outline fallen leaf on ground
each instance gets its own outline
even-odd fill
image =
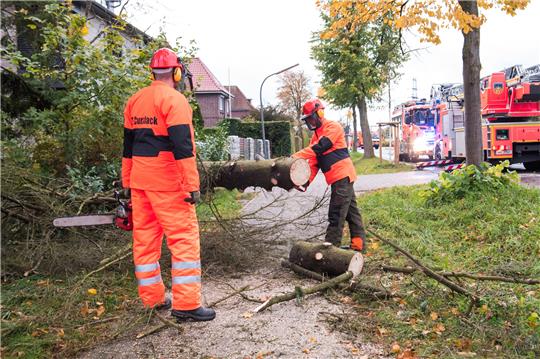
[[[434,331],[438,334],[439,334],[445,331],[446,330],[444,325],[442,323],[438,323],[434,328]]]
[[[382,336],[388,333],[388,330],[382,327],[378,327],[377,330],[377,334],[380,336]]]
[[[454,307],[453,308],[452,307],[450,311],[453,315],[457,315],[456,316],[460,314],[459,310],[457,309],[459,308]]]
[[[434,312],[431,312],[430,316],[433,321],[437,320],[439,316],[438,317],[438,313]]]
[[[470,350],[472,346],[472,340],[468,338],[458,338],[460,339],[456,339],[455,344],[456,348],[463,352],[470,352]]]
[[[80,310],[80,314],[83,316],[87,316],[89,313],[89,308],[88,303],[86,300]]]
[[[317,343],[317,339],[314,337],[310,337],[309,340],[311,343]]]
[[[353,299],[351,297],[347,296],[344,296],[340,298],[340,301],[341,303],[349,305],[354,303]]]
[[[87,293],[90,295],[95,295],[97,294],[97,290],[95,288],[91,288],[87,290]]]
[[[49,284],[49,280],[39,280],[37,283],[38,286],[48,286]]]
[[[251,312],[244,312],[242,315],[242,317],[247,319],[253,317],[253,313]]]
[[[416,355],[412,349],[406,349],[406,350],[399,354],[398,355],[396,358],[397,359],[417,359],[420,357],[416,356]]]
[[[391,346],[391,352],[394,353],[399,353],[401,350],[401,348],[399,344],[395,343]]]
[[[310,353],[310,350],[306,348],[302,350],[303,353],[308,354]]]
[[[105,311],[105,307],[102,305],[100,305],[97,309],[96,313],[96,317],[97,315],[98,317],[102,315]]]

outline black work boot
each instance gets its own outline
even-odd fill
[[[167,310],[171,309],[172,305],[172,300],[170,292],[165,294],[165,299],[163,303],[159,304],[154,307],[155,310]]]
[[[193,310],[172,310],[171,315],[175,317],[178,323],[179,322],[190,320],[197,321],[209,321],[214,319],[217,313],[213,309],[209,308],[200,307]]]

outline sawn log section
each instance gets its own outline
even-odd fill
[[[299,241],[294,244],[289,253],[289,261],[302,267],[324,275],[337,276],[351,270],[357,276],[361,271],[363,266],[363,259],[360,253],[349,250],[341,249],[334,246],[329,243],[311,243],[303,241]]]
[[[223,187],[227,189],[237,189],[242,190],[248,187],[259,187],[269,190],[275,186],[280,187],[287,190],[304,185],[309,179],[311,171],[309,165],[305,159],[283,158],[269,160],[249,161],[244,160],[227,162],[204,162],[199,165],[199,172],[201,179],[201,188],[206,189],[217,187]]]

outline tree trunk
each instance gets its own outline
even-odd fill
[[[354,152],[358,152],[358,135],[357,122],[356,109],[354,105],[352,106],[353,124],[353,144],[352,148]]]
[[[467,33],[463,32],[464,42],[462,51],[463,67],[464,101],[466,160],[467,164],[472,164],[479,166],[483,160],[482,145],[482,134],[480,104],[480,58],[479,54],[480,38],[480,28],[473,28]],[[459,4],[463,10],[467,13],[478,16],[478,6],[476,1],[464,0],[460,0]]]
[[[341,249],[334,246],[329,243],[311,243],[303,241],[299,241],[294,244],[289,253],[289,261],[304,268],[320,273],[331,276],[340,275],[348,271],[353,272],[355,276],[361,272],[363,265],[363,258],[361,254],[350,250]]]
[[[237,189],[242,190],[248,187],[259,187],[269,190],[275,186],[288,190],[305,184],[309,179],[311,172],[308,162],[304,159],[282,158],[277,159],[254,161],[206,162],[198,166],[201,180],[201,189],[206,190],[216,187],[223,187],[229,189]]]
[[[359,112],[360,120],[364,149],[364,158],[374,158],[374,152],[372,139],[371,132],[369,126],[367,111],[367,106],[365,98],[361,97],[357,104]]]

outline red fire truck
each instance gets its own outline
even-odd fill
[[[509,78],[505,72],[497,72],[481,80],[481,102],[483,147],[485,160],[494,163],[504,160],[508,160],[512,163],[523,163],[527,170],[540,170],[540,82],[534,82],[516,81],[515,77]],[[457,84],[435,85],[432,89],[432,103],[436,121],[436,130],[434,146],[434,154],[436,159],[465,159],[465,136],[463,118],[463,105],[462,86]]]
[[[399,105],[395,107],[392,115],[392,121],[399,123],[400,135],[400,152],[399,156],[401,161],[414,161],[423,155],[433,159],[434,152],[435,124],[434,112],[430,103],[424,99],[417,101],[410,101]]]

